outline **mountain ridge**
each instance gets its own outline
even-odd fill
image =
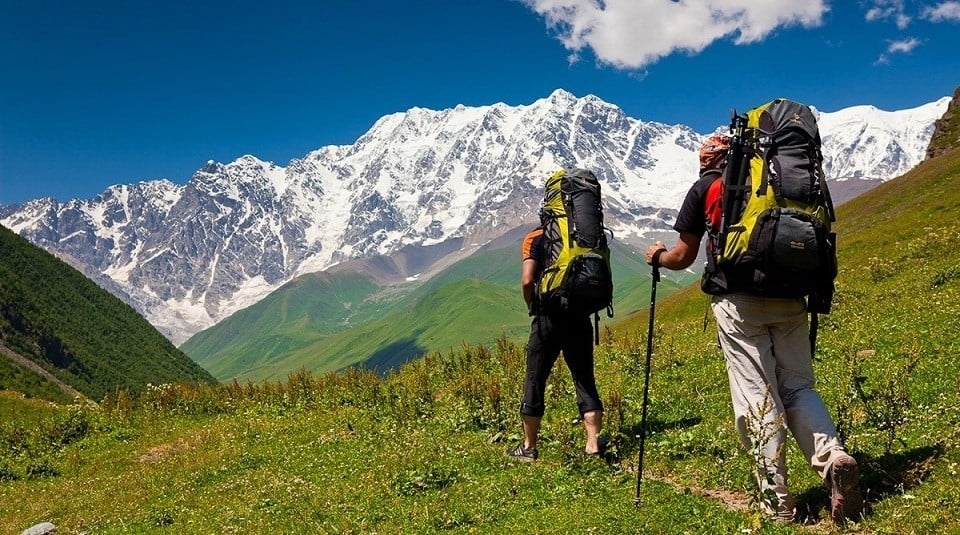
[[[460,243],[461,248],[447,253],[450,264],[510,229],[535,221],[542,179],[560,165],[577,165],[597,169],[604,187],[607,222],[621,239],[638,243],[650,232],[669,229],[679,202],[696,172],[695,152],[703,136],[687,127],[635,119],[593,95],[578,98],[562,89],[556,92],[527,106],[461,106],[439,111],[417,108],[384,116],[353,144],[322,147],[282,167],[247,154],[228,164],[207,161],[185,185],[162,180],[112,187],[91,200],[37,200],[13,207],[0,207],[0,223],[53,252],[137,309],[171,339],[177,342],[254,303],[296,276],[363,258],[390,257],[405,248]],[[825,134],[825,152],[830,162],[854,161],[865,145],[834,152]],[[889,158],[882,171],[894,174],[910,162],[904,149]],[[393,276],[415,276],[399,268]],[[865,170],[858,176],[871,176],[875,170]],[[821,113],[829,125],[830,114]]]

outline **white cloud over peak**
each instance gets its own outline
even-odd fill
[[[889,64],[890,60],[890,55],[900,53],[909,53],[922,43],[920,40],[913,37],[900,40],[889,41],[887,49],[885,53],[880,55],[878,59],[876,60],[875,65],[882,65]]]
[[[923,17],[934,22],[960,22],[960,1],[945,1],[933,7],[926,7],[923,11]]]
[[[822,23],[822,17],[828,10],[824,0],[697,0],[677,1],[655,0],[522,0],[530,9],[543,16],[549,27],[557,31],[559,39],[576,60],[583,49],[590,48],[600,62],[624,69],[641,68],[677,51],[698,53],[718,39],[731,38],[737,45],[761,41],[777,28],[798,25],[814,28]]]

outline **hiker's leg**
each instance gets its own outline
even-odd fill
[[[714,298],[712,307],[717,323],[720,343],[725,357],[736,426],[742,444],[753,456],[756,463],[756,477],[760,489],[761,505],[768,514],[789,518],[793,516],[794,498],[788,489],[785,456],[786,425],[782,404],[776,389],[776,369],[773,348],[768,329],[765,325],[765,299],[742,294]]]
[[[807,316],[804,303],[800,300],[777,300],[771,302],[768,312],[771,322],[770,330],[777,362],[779,392],[785,408],[787,423],[809,465],[825,480],[832,462],[839,456],[844,455],[845,451],[840,441],[833,421],[821,397],[814,387],[815,381],[809,342]]]
[[[583,422],[586,436],[585,449],[585,453],[592,454],[600,451],[599,442],[599,437],[602,427],[602,411],[598,410],[592,410],[583,414]]]
[[[538,435],[542,418],[538,416],[533,416],[522,414],[522,425],[524,437],[524,449],[531,449],[536,447],[538,440]]]
[[[593,340],[592,326],[589,317],[570,318],[563,331],[563,356],[574,382],[578,409],[583,419],[586,434],[585,451],[591,453],[599,450],[598,438],[602,427],[602,412],[603,408],[596,384],[594,369]]]
[[[522,416],[525,439],[524,448],[536,447],[540,422],[545,410],[545,389],[552,367],[559,355],[560,349],[552,319],[548,316],[535,316],[532,321],[531,332],[526,349],[526,368],[523,398],[520,410]],[[528,431],[533,434],[529,436]]]

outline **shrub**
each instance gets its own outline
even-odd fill
[[[446,488],[456,483],[459,477],[458,471],[439,467],[437,468],[430,468],[423,470],[412,470],[404,473],[397,477],[393,483],[393,487],[400,496],[413,496],[424,492]]]
[[[960,266],[952,266],[946,269],[938,271],[934,276],[930,284],[930,289],[935,289],[947,284],[951,281],[960,278]]]
[[[884,258],[872,257],[868,261],[867,267],[873,282],[877,283],[891,277],[897,273],[897,266],[892,260]]]
[[[20,479],[20,475],[15,471],[14,467],[5,460],[0,460],[0,482],[11,481],[15,481]]]
[[[72,443],[81,439],[87,435],[91,429],[91,425],[87,410],[78,405],[71,407],[67,413],[58,415],[51,418],[44,426],[44,433],[45,437],[49,443],[60,446]]]
[[[35,459],[28,463],[26,467],[26,474],[28,479],[37,479],[49,477],[56,477],[60,475],[60,471],[49,458],[43,457],[44,458]]]

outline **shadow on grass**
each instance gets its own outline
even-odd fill
[[[674,421],[662,421],[652,420],[647,422],[647,438],[652,434],[660,433],[671,430],[677,430],[692,427],[702,422],[702,418],[698,417],[684,418]],[[637,438],[641,432],[641,423],[637,422],[630,427],[623,427],[620,431],[630,437],[634,437],[634,442],[638,442]]]
[[[609,454],[604,457],[610,462],[615,462],[627,457],[631,457],[639,451],[639,439],[642,429],[640,421],[632,425],[620,427],[611,439]],[[647,422],[647,431],[646,435],[648,443],[651,435],[670,430],[678,430],[692,427],[701,423],[702,418],[698,417],[684,418],[673,421],[666,421],[652,420]]]
[[[921,484],[929,475],[935,462],[943,453],[943,448],[937,445],[921,447],[895,454],[889,454],[877,457],[854,453],[860,467],[861,477],[861,488],[863,495],[866,515],[870,515],[873,504],[879,503],[891,496],[898,495]],[[829,489],[824,486],[816,486],[797,496],[798,506],[804,508],[814,517],[829,518]]]

